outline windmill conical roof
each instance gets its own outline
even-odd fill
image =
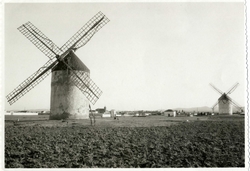
[[[73,70],[84,71],[89,73],[90,71],[86,65],[76,56],[74,52],[71,51],[64,59],[64,60]],[[62,61],[58,63],[52,70],[53,71],[63,70],[67,70],[67,66]]]
[[[218,100],[231,100],[231,98],[227,95],[225,93],[223,94],[222,95]]]

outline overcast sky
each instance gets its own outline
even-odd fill
[[[16,29],[29,20],[55,43],[60,47],[93,16],[101,10],[110,20],[87,44],[76,52],[78,56],[90,69],[92,80],[99,86],[103,93],[99,100],[92,108],[107,107],[107,109],[126,110],[152,110],[182,107],[195,107],[206,106],[211,107],[216,101],[220,95],[209,86],[210,82],[224,92],[228,90],[234,83],[239,82],[239,87],[229,96],[244,107],[245,88],[244,6],[244,2],[210,3],[183,3],[165,3],[57,3],[37,4],[19,3],[5,4],[5,54],[4,58],[5,70],[5,96],[46,62],[48,58],[41,52],[24,36]],[[5,110],[20,109],[50,109],[50,89],[51,75],[14,104],[10,106],[5,98]]]

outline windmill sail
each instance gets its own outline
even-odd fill
[[[212,84],[210,82],[210,86],[214,88],[218,93],[223,94],[223,92],[217,88]]]
[[[58,55],[62,53],[60,49],[46,36],[30,22],[27,22],[18,28],[19,31],[26,37],[42,52],[48,57],[51,59],[52,59],[57,55]]]
[[[51,72],[51,68],[52,68],[59,62],[57,61],[50,60],[43,65],[43,66],[24,81],[18,86],[10,93],[6,96],[7,100],[11,105],[23,96],[37,85],[48,76]]]
[[[90,79],[89,75],[85,72],[78,72],[73,69],[72,68],[66,61],[64,58],[62,61],[63,64],[65,64],[60,67],[65,67],[65,69],[69,69],[70,73],[70,77],[71,77],[74,84],[86,97],[90,102],[94,105],[99,98],[101,96],[102,92],[96,84]],[[74,54],[74,52],[72,51],[70,52]]]
[[[37,71],[20,84],[20,85],[9,94],[7,95],[7,99],[10,104],[12,104],[18,100],[48,76],[54,66],[55,67],[61,60],[67,67],[67,69],[71,70],[71,76],[75,85],[84,93],[89,101],[93,104],[98,100],[102,92],[90,78],[87,74],[81,74],[73,70],[63,59],[70,53],[85,45],[97,31],[101,29],[105,24],[109,22],[109,20],[103,13],[99,12],[72,37],[61,47],[63,48],[58,48],[53,42],[31,23],[28,22],[17,29],[25,36],[41,51],[48,57],[51,59],[45,64]]]
[[[229,99],[231,103],[232,105],[233,103],[233,107],[234,105],[237,109],[242,110],[242,109],[239,104],[234,101],[231,99]]]
[[[233,87],[229,89],[229,92],[228,90],[226,94],[230,94],[236,89],[239,84],[240,83],[236,83]]]
[[[218,104],[218,102],[216,102],[212,107],[213,110]]]
[[[78,72],[75,73],[71,72],[70,75],[72,79],[73,77],[73,81],[76,87],[78,87],[81,91],[92,104],[94,105],[99,98],[101,96],[102,92],[99,88],[90,78],[86,73],[82,73]]]
[[[74,49],[75,50],[85,45],[92,37],[96,32],[100,30],[103,26],[109,22],[109,20],[102,12],[98,12],[95,16],[90,19],[84,26],[67,41],[61,48],[62,51],[64,52],[70,49]]]

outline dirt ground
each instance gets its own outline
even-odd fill
[[[129,116],[121,116],[118,121],[113,118],[106,118],[96,117],[96,121],[95,126],[99,126],[124,127],[140,127],[161,126],[168,126],[182,122],[188,122],[200,120],[207,120],[208,117],[177,117],[155,116],[137,117]],[[58,127],[67,126],[90,126],[91,124],[89,119],[71,120],[49,120],[49,115],[37,115],[31,116],[19,115],[21,116],[13,115],[6,115],[5,118],[5,125],[8,126],[14,126],[12,125],[19,126],[60,126]]]
[[[244,115],[236,115],[228,116],[230,115],[224,116],[205,116],[183,117],[177,117],[155,116],[138,117],[128,116],[123,116],[119,117],[119,120],[115,120],[114,118],[106,118],[96,117],[96,121],[95,126],[108,127],[139,127],[162,126],[169,126],[173,124],[177,124],[183,122],[191,122],[195,121],[214,120],[212,121],[221,120],[244,120]],[[50,126],[62,127],[67,126],[91,126],[90,120],[88,119],[72,120],[49,120],[49,115],[32,115],[28,116],[22,115],[19,116],[15,115],[6,115],[5,118],[5,126]]]

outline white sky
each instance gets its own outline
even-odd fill
[[[212,106],[220,96],[209,86],[210,82],[223,91],[227,91],[234,83],[239,82],[239,87],[229,96],[244,107],[245,95],[245,66],[244,3],[203,3],[186,3],[182,2],[175,3],[77,3],[17,4],[5,4],[5,40],[4,44],[5,56],[5,96],[46,62],[48,58],[41,52],[24,36],[16,28],[29,21],[30,21],[55,43],[60,47],[92,17],[101,10],[110,20],[87,44],[76,52],[79,58],[87,65],[91,72],[91,78],[101,89],[103,93],[99,100],[92,108],[97,108],[105,106],[109,109],[124,110],[152,110],[182,107],[189,107]],[[20,109],[33,109],[50,108],[50,87],[51,75],[40,84],[11,106],[5,101],[5,110]]]

